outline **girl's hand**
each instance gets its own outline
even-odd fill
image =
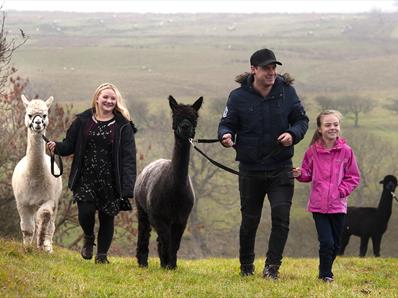
[[[293,168],[293,177],[296,178],[301,176],[301,168],[299,167],[295,167],[297,168]]]
[[[51,154],[54,154],[55,149],[56,145],[57,144],[53,141],[49,141],[47,144],[47,146]]]

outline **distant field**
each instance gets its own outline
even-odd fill
[[[398,93],[398,42],[397,38],[398,18],[396,14],[323,15],[319,14],[294,15],[274,14],[269,15],[209,14],[179,14],[175,15],[135,14],[19,13],[9,12],[7,16],[7,28],[12,36],[17,38],[21,27],[30,38],[29,42],[16,52],[14,62],[21,74],[31,79],[33,92],[52,94],[61,100],[76,101],[85,100],[100,82],[111,81],[119,85],[129,99],[158,100],[166,97],[169,93],[189,97],[204,95],[206,99],[225,97],[236,85],[233,81],[235,75],[249,69],[248,58],[253,51],[262,47],[269,47],[275,50],[278,58],[284,63],[280,72],[290,72],[296,79],[297,88],[302,96],[309,97],[320,94],[348,93],[352,92],[371,95],[377,98],[384,98]]]

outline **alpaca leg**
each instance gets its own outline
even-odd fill
[[[53,210],[51,218],[49,223],[47,227],[47,236],[44,242],[44,250],[51,253],[52,251],[53,242],[53,238],[55,231],[55,225],[57,213],[57,206],[54,201],[52,204],[52,210]]]
[[[359,256],[361,257],[365,257],[367,250],[368,243],[369,239],[370,238],[366,236],[362,236],[360,242],[360,252]]]
[[[171,254],[169,257],[169,265],[168,265],[170,269],[175,269],[177,266],[177,253],[179,249],[181,241],[182,236],[184,232],[186,225],[186,223],[180,224],[182,223],[176,223],[172,225],[171,234],[172,239],[171,244]]]
[[[142,208],[138,205],[137,205],[138,227],[138,234],[137,247],[136,256],[138,264],[141,267],[146,267],[148,266],[149,242],[151,229],[147,214],[144,212]]]
[[[380,257],[380,253],[381,241],[382,238],[381,235],[376,235],[372,237],[373,248],[374,256],[376,257]]]
[[[23,243],[24,249],[28,251],[32,248],[32,244],[35,231],[35,229],[34,212],[32,208],[23,206],[18,206],[18,210],[20,217],[20,226],[23,238]]]
[[[158,255],[160,260],[160,264],[162,268],[165,268],[167,265],[167,254],[165,254],[165,251],[162,244],[159,235],[157,238],[157,245]]]
[[[341,240],[341,244],[340,251],[339,250],[338,255],[344,255],[345,249],[349,242],[350,237],[351,235],[349,233],[343,232]]]
[[[171,244],[171,231],[170,226],[165,223],[158,223],[156,230],[158,234],[158,251],[162,268],[168,268]]]
[[[48,201],[40,207],[38,211],[36,216],[37,222],[37,247],[47,252],[52,253],[52,240],[51,238],[53,233],[52,228],[54,224],[53,220],[54,208],[54,201]]]

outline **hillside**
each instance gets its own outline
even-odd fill
[[[225,98],[231,88],[235,88],[234,76],[249,69],[248,58],[257,48],[266,47],[274,49],[279,60],[283,62],[280,72],[289,72],[295,77],[299,93],[306,98],[314,95],[356,92],[381,98],[397,94],[398,60],[398,14],[371,13],[350,15],[332,14],[138,14],[131,13],[109,14],[102,13],[12,12],[7,13],[7,28],[10,36],[20,38],[20,27],[29,37],[28,43],[17,51],[13,61],[22,75],[30,78],[32,93],[51,95],[62,101],[80,101],[90,97],[93,89],[103,81],[114,81],[130,100],[163,100],[170,94],[187,97]]]
[[[149,269],[139,269],[133,258],[110,257],[111,264],[103,265],[95,265],[93,261],[83,261],[78,253],[56,247],[54,254],[50,255],[40,252],[23,253],[20,243],[0,239],[0,296],[5,297],[396,297],[398,293],[398,259],[370,258],[365,259],[351,258],[337,258],[334,272],[337,280],[332,284],[326,284],[316,279],[318,259],[300,258],[286,258],[281,269],[281,278],[277,282],[265,280],[261,277],[262,260],[256,263],[256,276],[242,279],[238,274],[238,259],[207,259],[192,261],[180,260],[178,269],[174,271],[167,271],[159,268],[158,259],[151,259]]]

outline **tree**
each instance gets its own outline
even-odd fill
[[[314,98],[316,99],[315,100],[321,108],[323,110],[333,109],[337,109],[337,104],[336,100],[330,97],[324,96],[318,96]]]
[[[3,93],[6,86],[7,81],[11,74],[15,73],[16,69],[10,65],[12,57],[16,49],[23,45],[28,39],[28,38],[25,34],[21,28],[21,36],[22,40],[17,42],[13,37],[12,39],[8,38],[7,33],[5,29],[5,25],[6,15],[3,11],[2,17],[0,35],[0,93]]]
[[[393,112],[398,114],[398,99],[390,98],[388,98],[387,101],[388,103],[383,106],[386,109]]]
[[[348,114],[350,113],[354,115],[354,125],[355,127],[359,127],[359,118],[360,114],[368,113],[370,111],[374,108],[376,104],[369,98],[357,95],[346,95],[337,99],[337,104],[338,110],[339,108],[342,113]]]

